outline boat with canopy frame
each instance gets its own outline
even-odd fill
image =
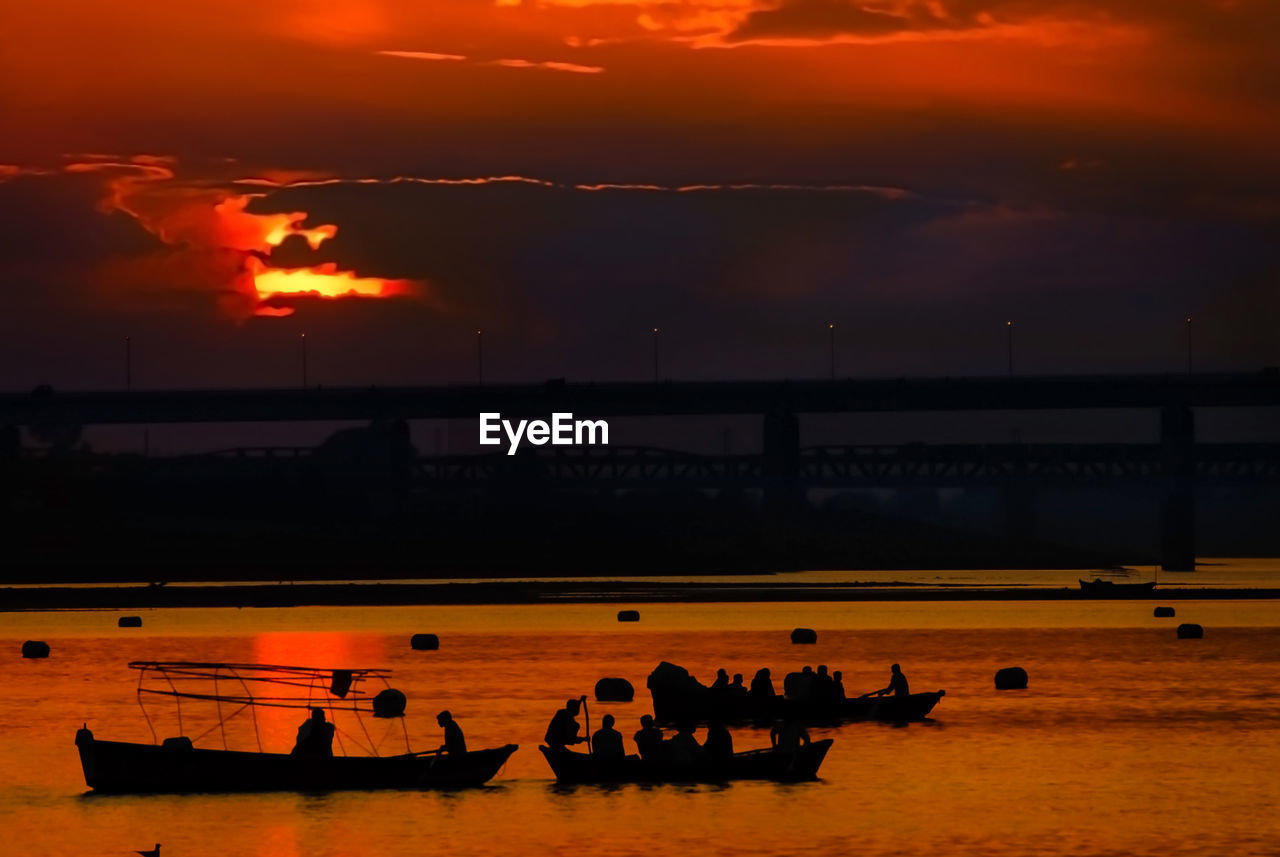
[[[76,740],[87,785],[96,792],[200,792],[406,788],[423,789],[479,786],[495,776],[517,745],[460,753],[447,753],[436,750],[413,752],[404,722],[405,696],[390,685],[390,669],[340,669],[264,664],[175,661],[134,661],[128,665],[139,673],[136,695],[154,742],[150,744],[97,740],[87,726],[77,731]],[[258,719],[258,709],[290,709],[326,712],[339,751],[278,753],[264,751]],[[400,721],[406,752],[382,756],[365,723],[364,716]],[[160,739],[146,702],[171,698],[176,710],[179,736]],[[183,701],[213,705],[218,722],[193,737],[185,736]],[[230,750],[227,735],[227,722],[247,712],[252,724],[257,751]],[[357,723],[364,742],[350,732],[336,728],[338,714]],[[194,746],[217,731],[221,738],[221,749]],[[348,755],[347,743],[365,754]]]

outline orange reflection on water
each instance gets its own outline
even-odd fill
[[[385,645],[381,638],[363,635],[359,639],[346,632],[279,631],[259,634],[253,638],[253,659],[258,664],[314,667],[325,669],[369,667],[381,666],[385,656]],[[309,716],[304,708],[280,708],[263,706],[255,713],[264,751],[273,752],[287,752],[293,744],[298,726]],[[342,713],[343,706],[350,708],[351,698],[340,700],[329,695],[327,682],[316,682],[313,687],[301,688],[260,685],[253,688],[253,694],[286,696],[324,706],[337,727],[363,741],[362,731],[351,715]],[[380,685],[361,688],[371,694],[382,689]]]

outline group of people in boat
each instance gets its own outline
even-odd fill
[[[789,673],[784,677],[783,693],[787,699],[822,705],[839,704],[846,699],[842,672],[838,670],[831,672],[826,664],[815,667],[806,665],[801,670]],[[769,669],[765,667],[757,671],[748,688],[744,686],[742,674],[735,674],[730,682],[726,669],[717,670],[717,677],[710,687],[711,694],[728,698],[749,698],[762,701],[772,699],[777,696]],[[890,694],[901,696],[909,695],[908,683],[898,664],[892,664],[889,686],[865,695],[870,696],[880,696]]]
[[[722,721],[713,721],[707,725],[705,739],[700,742],[696,736],[697,727],[691,722],[682,722],[669,738],[648,713],[639,718],[640,728],[632,735],[637,753],[642,760],[678,768],[720,763],[734,755],[732,734]],[[627,756],[622,733],[615,728],[616,720],[612,714],[604,714],[600,728],[591,735],[590,740],[579,734],[581,729],[577,719],[586,696],[567,700],[565,706],[557,711],[550,721],[544,737],[545,743],[553,754],[563,752],[572,745],[587,743],[590,754],[599,761],[607,763],[620,761]],[[795,751],[811,743],[808,732],[798,720],[778,720],[771,732],[771,748]]]
[[[310,712],[310,717],[299,726],[295,744],[290,755],[318,758],[332,757],[335,732],[335,725],[327,721],[324,709],[319,707],[313,707]],[[467,752],[464,733],[447,709],[437,714],[437,723],[444,731],[444,742],[439,748],[437,752],[447,755],[461,755]]]
[[[722,721],[712,721],[707,728],[707,735],[703,743],[696,740],[694,723],[681,723],[669,739],[655,723],[651,715],[644,714],[633,740],[641,759],[682,767],[723,760],[733,755],[732,735]],[[557,711],[548,726],[543,740],[553,752],[562,751],[569,746],[587,742],[593,756],[604,761],[619,760],[626,756],[623,736],[615,727],[616,719],[610,714],[603,715],[601,728],[595,731],[588,740],[579,734],[581,726],[576,719],[587,697],[567,700],[565,706]],[[808,665],[784,678],[784,693],[787,698],[816,703],[838,703],[846,699],[841,671],[829,673],[827,665],[819,665],[816,670]],[[311,708],[310,717],[300,725],[292,756],[332,757],[335,725],[327,721],[323,707]],[[725,669],[720,668],[710,689],[713,694],[738,695],[764,699],[776,696],[768,667],[757,671],[749,689],[743,686],[743,674],[735,674],[731,682]],[[778,720],[771,731],[771,747],[795,750],[807,745],[811,739],[799,721]],[[464,733],[447,709],[437,714],[437,723],[444,731],[444,742],[437,751],[450,756],[467,753]],[[866,695],[909,696],[908,681],[896,662],[892,665],[889,686]]]

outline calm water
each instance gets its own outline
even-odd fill
[[[165,856],[258,855],[585,854],[617,855],[758,854],[1280,854],[1280,602],[1177,602],[1177,620],[1154,620],[1150,602],[909,603],[641,605],[642,622],[619,625],[614,605],[255,610],[175,610],[144,612],[142,629],[118,629],[114,612],[0,614],[0,644],[10,659],[0,703],[0,826],[9,841],[0,851],[17,855],[124,855],[162,841]],[[439,745],[436,710],[451,708],[475,748],[513,742],[522,746],[490,787],[455,793],[357,793],[212,796],[86,797],[72,735],[83,721],[101,738],[151,740],[135,700],[130,659],[188,659],[388,667],[411,700],[407,725],[415,750]],[[748,674],[765,664],[778,676],[807,662],[842,669],[851,693],[884,686],[890,662],[901,661],[915,690],[948,689],[933,722],[902,728],[860,723],[821,733],[837,739],[818,783],[557,789],[536,747],[549,717],[567,696],[588,693],[600,675],[627,676],[639,690],[633,704],[589,704],[593,730],[604,712],[614,713],[628,738],[649,703],[643,679],[660,659],[677,661],[708,681],[719,666]],[[263,723],[264,741],[287,751],[300,715],[289,710]],[[1028,668],[1032,686],[1025,692],[994,692],[992,673],[1014,663]],[[27,637],[50,641],[54,655],[45,661],[21,661],[17,646]],[[373,735],[389,753],[405,743],[398,724],[378,723]],[[411,652],[407,636],[420,630],[441,634],[438,652]],[[792,647],[786,633],[797,624],[819,629],[817,646]],[[1204,624],[1205,640],[1176,641],[1173,629],[1182,620]],[[745,730],[734,734],[738,749],[767,744],[767,734]],[[172,718],[160,719],[161,735],[177,732]]]

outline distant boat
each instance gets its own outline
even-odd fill
[[[1085,594],[1103,597],[1127,597],[1152,593],[1156,586],[1156,580],[1139,583],[1118,583],[1113,581],[1096,578],[1090,581],[1078,578],[1081,591]]]
[[[408,751],[393,755],[312,756],[270,752],[196,748],[188,737],[173,737],[151,744],[98,740],[87,727],[77,731],[76,741],[87,786],[97,792],[131,793],[361,790],[390,788],[433,789],[483,785],[497,773],[517,747],[513,744],[455,755]],[[268,665],[176,662],[135,662],[128,665],[143,672],[138,689],[139,703],[150,694],[236,706],[235,713],[258,706],[307,710],[313,707],[350,715],[403,716],[403,705],[388,714],[377,705],[361,706],[371,699],[359,686],[368,679],[388,679],[390,670],[336,670]],[[173,682],[168,690],[146,685],[147,678]],[[279,696],[289,688],[305,690],[307,696]],[[237,688],[234,693],[219,693],[216,683]],[[267,695],[256,696],[250,688],[266,686]]]
[[[618,760],[602,762],[594,756],[565,749],[554,754],[545,744],[538,746],[554,772],[558,783],[652,783],[723,782],[735,780],[801,781],[815,779],[833,739],[822,739],[793,751],[765,748],[737,753],[717,763],[709,761],[688,766],[677,766],[630,755]]]
[[[664,725],[687,721],[770,724],[778,719],[796,719],[811,723],[833,723],[873,721],[895,723],[920,721],[926,718],[945,695],[945,690],[917,693],[904,696],[889,695],[823,700],[794,699],[784,696],[758,697],[746,692],[718,691],[701,684],[682,667],[663,661],[649,676],[647,682],[653,702],[655,720]]]

